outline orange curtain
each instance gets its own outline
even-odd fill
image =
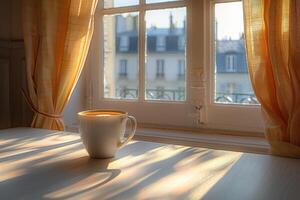
[[[25,45],[28,89],[27,99],[35,113],[31,126],[38,128],[64,130],[64,125],[61,117],[65,107],[77,82],[85,62],[93,31],[93,21],[97,0],[23,0],[23,32]]]
[[[266,128],[266,137],[270,143],[274,154],[296,157],[300,157],[300,0],[244,0],[245,26],[248,66],[254,90],[262,106]]]

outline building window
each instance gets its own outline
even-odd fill
[[[120,39],[120,51],[123,52],[128,51],[129,47],[129,38],[126,36],[121,36]]]
[[[164,78],[165,74],[165,61],[162,59],[160,59],[156,61],[156,78]]]
[[[185,49],[186,43],[185,45],[186,41],[185,43],[185,37],[179,37],[178,40],[178,47],[180,51],[181,49],[181,51]]]
[[[121,61],[120,59],[119,72],[119,77],[123,78],[127,78],[127,61],[126,59],[122,59]]]
[[[157,36],[156,45],[156,50],[159,51],[165,51],[166,47],[165,49],[166,45],[165,38],[164,36]]]
[[[237,63],[236,55],[230,54],[228,55],[225,56],[226,61],[225,59],[226,72],[236,72],[236,68],[237,64],[236,61]]]
[[[178,60],[178,79],[183,80],[181,79],[185,79],[185,60]]]

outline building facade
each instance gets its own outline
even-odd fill
[[[158,100],[184,101],[186,97],[186,39],[186,30],[185,25],[182,27],[177,27],[173,22],[171,14],[168,28],[149,27],[146,31],[146,56],[145,75],[146,99]],[[257,102],[252,89],[247,68],[245,46],[244,38],[243,36],[238,40],[231,40],[229,39],[216,41],[215,94],[215,101],[221,103],[245,103],[256,104]],[[138,33],[138,17],[129,15],[125,16],[120,15],[115,17],[115,45],[114,66],[109,66],[113,69],[113,76],[109,80],[105,87],[106,94],[114,90],[114,98],[136,99],[138,96],[139,59],[138,52],[139,42]]]

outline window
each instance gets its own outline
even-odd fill
[[[119,46],[120,51],[126,52],[127,50],[128,52],[129,42],[128,37],[126,36],[120,36],[120,48]]]
[[[104,92],[104,97],[114,99],[123,99],[125,95],[121,96],[120,95],[124,89],[122,89],[126,84],[126,90],[132,91],[133,95],[128,95],[129,99],[138,99],[138,93],[139,81],[137,76],[135,76],[139,73],[138,64],[139,60],[138,49],[138,17],[138,13],[134,12],[125,13],[108,15],[103,15],[103,27],[104,25],[103,34],[103,49],[104,59],[103,57],[104,73],[103,79],[104,85],[103,84]],[[130,81],[125,79],[121,81],[117,79],[122,76],[123,77],[130,77]],[[128,63],[130,63],[130,71],[128,71],[127,66]],[[118,74],[117,72],[121,72]]]
[[[180,80],[185,79],[185,61],[183,60],[178,60],[178,79]]]
[[[185,80],[178,82],[176,75],[176,63],[179,58],[184,61],[186,60],[185,46],[182,51],[178,47],[179,38],[186,38],[186,7],[181,8],[177,8],[157,10],[150,10],[145,13],[146,29],[146,40],[147,44],[146,59],[146,64],[145,68],[146,72],[145,82],[146,91],[153,90],[158,86],[164,88],[165,92],[170,94],[171,98],[149,98],[149,100],[178,101],[186,101],[186,95],[182,98],[176,98],[179,96],[178,87],[185,88],[184,93],[186,93],[186,85]],[[156,44],[158,45],[156,51],[153,51],[150,38],[153,36],[157,36]],[[153,78],[153,72],[156,70],[155,78]],[[149,96],[146,95],[147,100]],[[162,97],[158,95],[157,97]]]
[[[188,71],[188,64],[187,60],[190,55],[188,51],[188,36],[187,31],[188,23],[187,14],[189,7],[190,0],[106,0],[99,1],[95,15],[95,28],[91,45],[92,50],[89,55],[89,63],[92,69],[91,77],[92,87],[90,93],[92,98],[89,104],[91,107],[112,108],[125,110],[136,117],[140,123],[165,124],[187,126],[195,123],[195,120],[187,120],[189,111],[192,106],[188,97],[189,87],[185,79],[178,80],[178,60],[183,60],[184,63],[181,70]],[[159,117],[152,117],[158,114],[159,109]],[[172,113],[173,118],[167,117]]]
[[[226,68],[226,72],[235,72],[236,64],[236,56],[232,54],[228,54],[230,55],[226,55],[225,58],[226,59],[225,64]]]
[[[120,60],[119,73],[119,77],[123,78],[127,78],[127,61],[126,59],[122,59]]]
[[[207,92],[207,100],[208,104],[206,108],[207,120],[207,127],[218,128],[223,129],[256,132],[263,132],[263,125],[260,107],[252,89],[251,83],[247,68],[246,51],[244,35],[243,12],[243,2],[240,0],[226,1],[228,0],[211,1],[208,9],[212,11],[205,16],[211,19],[211,27],[205,32],[210,36],[207,40],[206,51],[211,52],[210,59],[206,59],[207,66],[209,85]]]
[[[159,51],[165,51],[165,45],[166,47],[165,42],[165,37],[163,36],[157,36],[156,50]]]
[[[215,68],[216,66],[215,75],[215,102],[218,103],[241,104],[258,104],[258,100],[256,98],[252,89],[247,67],[245,44],[244,35],[243,14],[242,1],[235,1],[237,2],[221,3],[216,3],[215,6],[215,54],[216,61]],[[225,84],[230,85],[224,89],[220,86]],[[236,85],[240,85],[240,87],[235,88]],[[229,101],[224,101],[225,98]]]
[[[164,78],[165,74],[165,61],[161,59],[160,59],[156,61],[156,78]]]
[[[104,43],[103,47],[104,59],[104,97],[110,99],[124,99],[124,96],[120,96],[122,87],[126,84],[126,89],[133,91],[137,96],[132,95],[129,99],[136,100],[167,100],[163,99],[148,98],[149,91],[156,90],[156,87],[162,87],[172,92],[176,93],[178,87],[185,88],[186,86],[185,79],[177,83],[173,81],[177,78],[174,73],[174,64],[171,63],[177,62],[178,58],[185,61],[186,54],[185,50],[186,32],[186,6],[179,7],[171,4],[171,8],[157,9],[151,10],[151,3],[158,3],[166,1],[149,1],[149,7],[145,7],[141,5],[136,6],[136,12],[126,12],[113,7],[125,7],[128,5],[136,5],[130,1],[107,1],[103,8],[109,7],[111,12],[103,15],[103,35]],[[118,77],[127,77],[127,84],[125,79],[120,82],[116,76],[116,60],[120,60],[119,67],[120,72]],[[176,101],[179,99],[171,98],[170,101]],[[129,70],[126,63],[130,63],[130,70]],[[185,98],[181,98],[180,101],[185,101]],[[170,63],[170,67],[165,64]],[[109,2],[112,5],[108,6]],[[178,44],[180,44],[180,50]]]
[[[136,117],[139,123],[197,128],[200,127],[222,129],[256,131],[261,129],[260,109],[252,89],[247,68],[245,45],[243,31],[243,14],[242,1],[236,0],[231,1],[225,0],[214,1],[210,0],[197,1],[183,0],[106,0],[100,1],[95,16],[95,29],[91,46],[90,59],[88,63],[93,67],[90,80],[92,84],[91,93],[92,98],[90,103],[91,107],[111,108],[125,110]],[[121,74],[127,74],[126,78],[121,78]]]

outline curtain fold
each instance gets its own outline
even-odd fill
[[[92,36],[93,30],[94,15],[97,3],[97,0],[23,0],[22,4],[23,8],[22,13],[24,42],[25,44],[26,64],[28,88],[28,100],[35,113],[31,126],[38,128],[64,130],[64,124],[62,118],[62,114],[82,71]]]
[[[295,157],[300,157],[300,1],[296,0],[244,0],[245,28],[245,32],[247,51],[247,56],[249,71],[254,91],[261,104],[265,121],[265,131],[266,137],[271,145],[271,149],[273,154]]]

